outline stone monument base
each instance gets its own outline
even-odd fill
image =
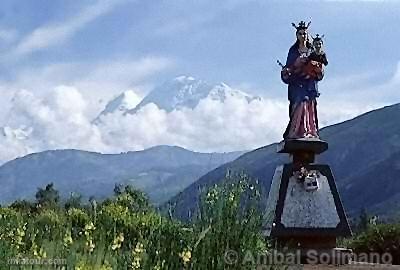
[[[283,250],[300,251],[301,263],[320,264],[345,264],[349,262],[351,257],[351,250],[336,248],[336,238],[351,236],[351,232],[336,185],[333,175],[329,166],[324,164],[314,164],[314,155],[327,150],[327,143],[320,140],[294,140],[292,141],[285,141],[278,146],[278,152],[291,154],[292,163],[282,165],[277,167],[270,188],[265,215],[264,234],[267,238],[276,240],[277,248]]]
[[[265,214],[264,235],[278,239],[282,244],[286,244],[289,239],[297,244],[307,245],[307,241],[325,248],[334,248],[336,245],[336,238],[351,236],[351,231],[337,189],[332,173],[328,165],[316,164],[309,164],[304,166],[308,171],[313,173],[314,177],[307,178],[303,180],[297,179],[293,164],[287,164],[277,167],[272,182],[267,202],[267,206]]]

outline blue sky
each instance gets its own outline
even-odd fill
[[[1,79],[14,80],[21,70],[42,68],[50,65],[70,63],[100,64],[117,60],[135,61],[147,57],[168,60],[169,65],[147,79],[151,83],[159,83],[181,74],[187,74],[213,82],[224,81],[231,84],[252,86],[256,90],[272,92],[279,91],[279,70],[275,62],[278,58],[284,60],[288,48],[294,40],[294,33],[290,23],[302,20],[312,20],[311,33],[323,33],[330,62],[328,73],[329,79],[372,72],[377,76],[372,81],[378,83],[391,77],[396,70],[398,61],[397,45],[400,38],[398,29],[400,5],[397,1],[276,1],[176,1],[49,1],[2,1],[0,22],[1,52]],[[42,41],[34,40],[34,33]]]
[[[86,113],[91,117],[95,116],[113,96],[132,88],[141,98],[155,86],[174,77],[185,74],[214,83],[222,81],[233,87],[271,99],[286,102],[286,87],[280,80],[277,59],[284,61],[289,47],[295,40],[294,30],[290,23],[311,20],[311,34],[325,34],[325,47],[329,61],[324,81],[320,85],[321,91],[320,106],[325,107],[327,123],[336,122],[370,109],[399,102],[400,77],[398,45],[400,41],[400,1],[256,1],[232,0],[210,1],[167,0],[138,1],[130,0],[96,1],[92,0],[72,1],[47,0],[23,1],[3,0],[0,9],[0,95],[1,99],[0,124],[5,125],[16,92],[25,89],[39,98],[48,95],[60,85],[77,89],[87,103]],[[329,114],[329,110],[343,110],[343,115]]]

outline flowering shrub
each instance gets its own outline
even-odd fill
[[[224,254],[227,250],[233,252],[237,255],[237,262],[243,261],[247,252],[254,254],[261,252],[266,249],[264,238],[261,233],[262,219],[262,214],[258,211],[259,205],[260,194],[257,186],[258,182],[241,173],[228,173],[221,185],[216,185],[205,193],[202,199],[200,213],[195,223],[195,233],[199,236],[192,249],[191,256],[193,256],[192,265],[195,269],[242,269],[239,265],[234,264],[230,265],[226,265]],[[242,265],[243,269],[250,269],[251,265]]]

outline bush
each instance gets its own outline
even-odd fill
[[[38,229],[37,235],[37,239],[42,239],[55,240],[60,239],[65,229],[64,227],[66,223],[64,214],[51,209],[45,209],[35,217],[34,226]]]
[[[226,252],[232,252],[236,254],[238,263],[245,261],[245,257],[249,255],[255,256],[266,249],[264,238],[261,232],[262,220],[262,216],[259,210],[259,202],[260,196],[256,181],[252,180],[246,175],[242,173],[238,173],[232,174],[228,172],[222,184],[216,185],[203,196],[200,206],[200,214],[195,224],[195,231],[198,236],[194,245],[193,250],[194,259],[191,265],[196,269],[253,269],[255,265],[227,264],[224,257]]]
[[[11,208],[0,208],[0,257],[5,256],[5,257],[9,256],[12,257],[16,254],[21,250],[25,249],[25,235],[26,225],[23,220],[23,216],[16,210]]]
[[[78,233],[83,230],[86,224],[89,224],[90,220],[91,221],[89,216],[84,210],[75,208],[70,208],[67,212],[67,218],[71,225],[74,232],[74,233]]]
[[[353,250],[355,254],[366,253],[380,253],[378,254],[390,253],[393,259],[393,264],[400,264],[400,224],[378,224],[380,225],[369,226],[367,230],[359,235],[355,239],[351,240],[349,245]]]
[[[17,200],[11,204],[10,207],[11,208],[17,210],[18,212],[30,214],[35,208],[35,206],[33,203],[26,200]]]

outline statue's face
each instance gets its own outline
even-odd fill
[[[321,40],[316,40],[318,41],[314,41],[313,44],[316,50],[320,50],[322,48],[323,44]]]
[[[306,29],[300,29],[302,30],[298,30],[296,33],[297,39],[301,42],[305,42],[303,41],[307,40],[307,38],[308,34]]]

